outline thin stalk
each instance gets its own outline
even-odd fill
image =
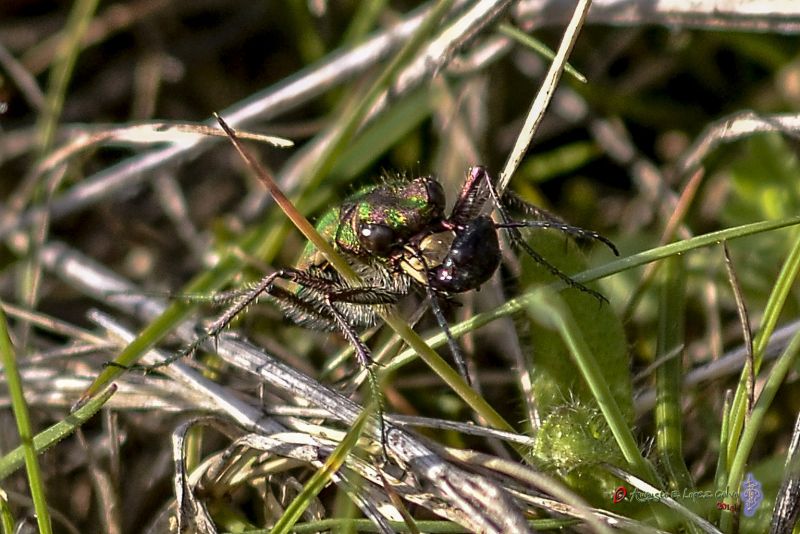
[[[79,409],[72,413],[63,421],[57,423],[33,437],[33,446],[37,454],[45,451],[70,435],[84,423],[96,414],[100,410],[116,391],[116,386],[112,385]],[[6,478],[22,466],[25,460],[25,450],[23,446],[19,446],[0,457],[0,481]]]
[[[657,403],[655,409],[656,445],[667,479],[670,490],[681,490],[695,487],[684,460],[682,445],[682,421],[681,394],[684,334],[686,282],[686,274],[682,257],[674,256],[665,260],[661,270],[662,278],[659,294],[660,307],[659,312],[657,350],[656,355],[657,359],[664,359],[664,363],[657,368],[656,375]],[[695,526],[691,523],[685,523],[684,527],[696,532]],[[677,351],[680,356],[672,358],[666,356]]]
[[[571,276],[576,282],[585,283],[600,279],[678,254],[684,254],[703,247],[720,243],[724,241],[800,224],[800,216],[774,221],[766,221],[729,228],[651,249],[616,260],[603,265]],[[497,319],[519,312],[529,305],[537,290],[533,290],[507,302],[493,310],[476,315],[465,321],[451,326],[451,332],[455,337],[459,337]],[[387,370],[394,370],[410,362],[416,357],[413,351],[407,350],[401,353],[387,366]],[[426,340],[431,347],[436,348],[443,345],[446,341],[444,334],[438,334],[430,337]],[[564,287],[562,282],[555,282],[551,287],[559,289]]]
[[[658,485],[659,478],[653,466],[642,456],[635,439],[603,375],[600,365],[595,358],[570,310],[557,294],[548,288],[538,288],[531,296],[526,308],[528,314],[541,324],[558,331],[592,393],[612,432],[623,455],[633,471],[638,476],[652,484]]]
[[[350,450],[355,446],[371,410],[364,410],[359,416],[346,436],[337,446],[322,466],[305,485],[303,489],[286,509],[284,513],[270,531],[274,534],[284,534],[289,532],[316,495],[321,491],[346,460]]]
[[[568,58],[591,5],[591,0],[580,0],[574,11],[557,50],[556,54],[534,99],[520,133],[500,175],[496,189],[502,194],[525,154],[551,100]]]
[[[726,390],[725,395],[724,404],[722,410],[722,419],[720,431],[720,437],[719,452],[714,480],[715,488],[715,494],[722,494],[726,487],[729,476],[727,454],[727,441],[729,434],[730,413],[733,395],[731,390]],[[710,518],[716,525],[719,517],[719,510],[715,508],[712,512]]]
[[[729,461],[733,461],[737,456],[737,450],[742,429],[747,413],[748,381],[751,371],[756,377],[763,361],[765,351],[790,292],[800,270],[800,233],[795,240],[794,245],[778,276],[765,308],[761,327],[753,342],[753,360],[752,371],[745,365],[736,390],[732,407],[730,429],[727,454]],[[729,470],[733,472],[733,466],[729,464]]]
[[[15,352],[8,333],[7,321],[0,305],[0,361],[4,370],[7,386],[24,456],[26,471],[35,512],[39,532],[45,534],[52,533],[51,519],[45,495],[45,487],[38,462],[37,453],[34,443],[32,427],[24,394],[22,382],[16,362]]]
[[[740,442],[731,464],[730,474],[728,478],[726,495],[730,495],[739,490],[747,465],[747,461],[760,431],[768,410],[780,387],[795,364],[800,350],[800,332],[798,332],[774,365],[768,377],[763,389],[756,402],[751,415],[742,433]],[[724,531],[732,532],[732,514],[724,513],[721,519],[721,526]],[[724,502],[735,506],[734,497],[726,497]]]

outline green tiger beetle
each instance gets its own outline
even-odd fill
[[[307,244],[295,268],[281,269],[249,287],[224,294],[233,304],[207,328],[205,339],[218,336],[235,317],[264,295],[270,296],[294,323],[316,330],[339,331],[354,348],[359,365],[368,370],[373,389],[377,389],[369,350],[359,336],[359,332],[377,323],[381,310],[394,305],[414,288],[422,289],[440,326],[445,333],[459,372],[469,382],[463,356],[449,329],[440,304],[456,294],[480,288],[497,270],[502,259],[497,230],[506,230],[511,241],[569,286],[588,293],[601,301],[607,301],[602,295],[572,279],[535,252],[522,238],[519,228],[552,228],[576,237],[597,240],[605,244],[618,256],[618,251],[612,242],[595,232],[570,225],[508,192],[500,198],[492,179],[483,166],[473,166],[469,171],[449,216],[445,214],[445,195],[441,184],[430,175],[410,179],[399,176],[386,177],[383,182],[363,188],[323,215],[318,221],[317,230],[346,259],[361,278],[363,285],[354,287],[346,282],[312,243]],[[499,215],[499,223],[483,213],[490,198]],[[533,220],[513,220],[508,214],[517,211]],[[286,287],[275,284],[279,280],[291,283]]]

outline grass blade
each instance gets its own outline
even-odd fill
[[[20,439],[32,498],[36,515],[39,532],[45,534],[50,534],[52,530],[50,515],[45,495],[45,487],[38,461],[37,453],[33,439],[33,433],[20,375],[17,366],[15,352],[10,339],[5,315],[0,305],[0,361],[4,370],[12,407]]]

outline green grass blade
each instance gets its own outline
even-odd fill
[[[398,316],[393,314],[383,318],[386,322],[434,372],[442,378],[453,391],[492,426],[498,429],[514,432],[514,428],[482,397],[464,381],[462,377],[443,359],[403,320]],[[516,444],[515,448],[521,453],[525,455],[525,448]]]
[[[317,27],[309,10],[309,3],[302,0],[290,0],[284,3],[285,13],[290,24],[292,26],[291,31],[303,37],[296,40],[297,46],[304,63],[311,63],[322,58],[326,51],[324,41],[319,34]]]
[[[15,352],[10,339],[5,315],[0,305],[0,361],[4,370],[13,413],[16,421],[25,463],[29,485],[34,506],[39,532],[45,534],[50,534],[52,530],[50,515],[45,495],[45,486],[43,481],[33,440],[33,433],[20,375],[16,362]]]
[[[800,216],[774,221],[766,221],[739,226],[718,231],[648,250],[622,258],[572,276],[575,281],[585,283],[600,279],[674,255],[687,253],[696,249],[720,243],[724,240],[730,240],[800,224]],[[481,313],[465,321],[451,326],[451,331],[454,336],[459,337],[497,319],[519,312],[529,305],[536,290],[532,290],[490,311]],[[416,358],[412,350],[404,350],[386,367],[394,371]],[[433,349],[442,346],[446,341],[444,334],[437,334],[425,340]],[[563,284],[556,282],[553,287],[562,288]]]
[[[341,177],[352,177],[359,176],[372,165],[391,148],[396,146],[404,138],[412,133],[424,120],[430,116],[432,104],[432,94],[430,88],[423,88],[396,102],[377,119],[369,124],[353,141],[343,152],[332,169],[330,178],[335,180]]]
[[[74,4],[65,28],[59,54],[50,72],[46,102],[46,106],[39,118],[38,123],[40,155],[44,155],[51,147],[62,110],[67,89],[80,49],[80,45],[98,4],[98,0],[80,0]]]
[[[727,454],[727,440],[729,435],[730,413],[732,402],[732,390],[726,391],[724,403],[722,411],[722,419],[720,431],[720,440],[718,457],[714,480],[715,490],[715,494],[723,494],[727,486],[727,481],[729,477]],[[717,508],[713,508],[710,519],[716,523],[719,517],[720,512]]]
[[[62,35],[62,42],[51,69],[45,104],[37,119],[38,149],[38,159],[43,162],[51,149],[62,110],[68,85],[80,50],[81,41],[84,37],[97,6],[98,0],[82,0],[75,2]],[[35,309],[37,305],[41,280],[41,266],[38,261],[38,253],[49,232],[49,215],[38,217],[29,230],[28,254],[22,264],[23,276],[18,288],[20,299],[29,309]],[[34,204],[48,203],[53,187],[45,181],[37,181],[32,200]],[[28,325],[23,323],[20,333],[20,347],[24,349],[28,343]]]
[[[761,393],[756,402],[751,415],[742,433],[740,442],[731,464],[730,474],[727,484],[727,496],[738,490],[744,476],[749,457],[760,431],[768,410],[778,391],[789,373],[795,366],[800,350],[800,333],[797,333],[776,362],[769,375]],[[722,529],[731,532],[731,514],[722,514]],[[731,498],[727,497],[724,502],[733,505],[738,504]]]
[[[546,59],[552,61],[555,57],[555,52],[537,39],[527,34],[518,28],[508,23],[500,23],[497,28],[500,33],[505,35],[532,49]],[[586,77],[576,70],[568,61],[563,69],[581,83],[587,83]]]
[[[666,359],[656,370],[657,403],[655,407],[656,445],[666,477],[669,490],[681,491],[694,488],[694,483],[683,459],[682,418],[681,392],[684,345],[685,300],[686,290],[686,275],[683,259],[679,256],[674,256],[665,260],[661,270],[661,282],[659,290],[660,307],[658,321],[657,360]],[[683,527],[692,532],[698,532],[693,523],[684,523]]]
[[[791,290],[800,270],[800,233],[795,238],[794,245],[777,278],[766,305],[761,326],[753,342],[754,363],[753,369],[757,378],[765,351]],[[745,367],[740,378],[733,401],[731,417],[727,456],[731,462],[737,455],[737,450],[747,410],[747,368]],[[733,472],[733,465],[728,467]]]
[[[37,434],[33,439],[33,446],[37,454],[41,453],[69,436],[79,427],[97,413],[116,391],[116,387],[112,385],[70,415],[64,420]],[[4,479],[21,467],[24,461],[24,448],[20,446],[0,457],[0,480]]]
[[[676,256],[666,259],[661,271],[662,279],[659,294],[660,306],[658,326],[657,360],[667,358],[656,370],[657,403],[655,408],[656,436],[656,443],[667,478],[670,490],[677,490],[695,487],[683,460],[682,439],[682,423],[681,390],[682,379],[685,311],[686,275],[682,258]]]
[[[306,484],[303,489],[286,509],[283,515],[274,526],[271,532],[275,534],[285,534],[291,531],[293,526],[299,519],[314,497],[319,493],[330,480],[333,475],[346,460],[347,456],[355,445],[370,414],[370,410],[364,410],[359,416],[347,434],[318,471],[312,477]]]
[[[12,513],[8,503],[8,499],[6,494],[0,487],[0,526],[2,527],[1,534],[15,534],[14,521]]]
[[[584,379],[587,383],[615,438],[625,459],[637,475],[653,484],[657,484],[658,477],[653,467],[643,458],[625,417],[619,407],[603,375],[601,368],[586,342],[580,329],[574,320],[571,313],[560,297],[547,287],[533,291],[526,305],[527,312],[535,321],[558,331],[569,350]]]
[[[323,178],[329,174],[339,156],[353,138],[361,124],[380,95],[389,88],[391,83],[402,69],[433,33],[437,25],[441,24],[444,17],[452,6],[452,0],[440,0],[425,18],[415,33],[395,56],[362,98],[357,99],[353,109],[341,114],[342,118],[333,125],[330,130],[330,135],[322,151],[306,171],[304,182],[312,189],[320,184]]]
[[[342,44],[347,45],[354,45],[360,42],[367,34],[373,26],[384,9],[386,4],[386,0],[373,0],[369,2],[361,2],[357,4],[357,10],[345,32],[342,39]]]

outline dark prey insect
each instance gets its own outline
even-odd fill
[[[207,336],[217,336],[240,313],[264,295],[269,295],[295,323],[313,329],[341,332],[353,347],[360,365],[369,370],[374,385],[370,352],[357,333],[377,323],[382,309],[395,304],[415,287],[423,290],[438,322],[447,335],[450,348],[460,372],[468,381],[466,367],[457,344],[450,334],[439,302],[456,294],[479,288],[499,267],[501,257],[498,229],[506,230],[511,241],[569,286],[587,292],[603,302],[604,296],[575,281],[545,260],[522,239],[519,228],[552,228],[577,237],[599,240],[617,254],[616,246],[595,232],[572,226],[509,193],[500,198],[491,178],[483,166],[475,166],[470,169],[449,216],[445,215],[445,197],[442,185],[431,176],[413,178],[388,177],[381,183],[363,188],[323,215],[317,225],[317,230],[348,262],[361,277],[363,285],[353,286],[343,279],[312,243],[308,244],[296,266],[272,273],[254,285],[225,294],[234,302],[207,330]],[[497,223],[484,213],[490,198],[502,221]],[[518,212],[535,220],[511,220],[509,211]],[[276,284],[279,279],[289,283],[285,286]]]

